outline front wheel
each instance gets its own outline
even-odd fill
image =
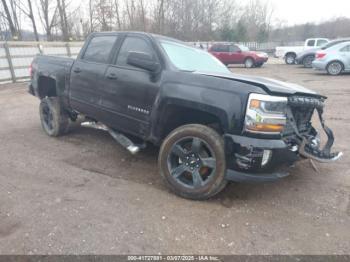
[[[164,179],[167,185],[178,195],[185,198],[197,200],[203,200],[211,197],[218,193],[226,186],[227,182],[225,178],[226,170],[226,164],[223,138],[214,130],[206,126],[195,124],[190,124],[179,127],[169,134],[164,141],[160,149],[158,163],[161,175]]]
[[[308,56],[303,59],[303,64],[305,68],[311,68],[312,66],[312,62],[313,62],[315,58],[312,54],[312,56]]]
[[[252,58],[248,58],[244,61],[246,62],[244,63],[246,68],[252,68],[254,65],[254,60]]]
[[[288,54],[287,54],[285,58],[285,63],[289,65],[295,64],[296,55],[292,53]]]

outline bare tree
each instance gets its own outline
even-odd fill
[[[14,38],[21,39],[21,35],[20,28],[18,20],[17,10],[15,1],[11,1],[10,3],[10,7],[7,3],[6,0],[2,0],[3,10],[4,8],[4,14],[8,23],[9,28],[12,36]]]
[[[52,31],[53,27],[57,25],[57,5],[55,2],[48,0],[39,0],[39,4],[38,11],[40,19],[46,33],[46,36],[48,41],[52,41]]]
[[[39,36],[37,30],[36,21],[34,17],[33,11],[32,4],[30,0],[27,0],[27,5],[28,3],[27,7],[26,4],[22,2],[24,0],[20,0],[19,3],[19,7],[22,12],[29,18],[32,24],[34,35],[36,41],[39,41]]]
[[[0,33],[1,31],[0,38],[2,40],[6,40],[8,36],[9,29],[8,26],[8,22],[2,6],[1,5],[0,14]]]
[[[96,12],[96,20],[99,22],[100,26],[100,30],[105,31],[110,31],[112,28],[112,21],[114,17],[114,13],[113,4],[111,0],[99,0],[94,7]]]
[[[249,40],[267,41],[270,30],[272,15],[274,10],[273,9],[269,2],[263,2],[260,0],[250,0],[244,9],[243,16],[243,20],[248,30],[249,36],[248,34]]]
[[[159,33],[162,33],[164,28],[164,1],[166,0],[158,0],[159,4],[158,13],[157,11],[158,15],[158,27]]]
[[[117,25],[118,30],[121,30],[122,28],[121,18],[120,11],[120,5],[119,0],[114,0],[115,12],[116,13]]]
[[[69,41],[69,32],[67,15],[66,8],[67,7],[65,1],[66,0],[57,0],[57,5],[60,18],[60,24],[63,37],[64,42],[65,41]]]
[[[94,15],[94,4],[93,0],[89,0],[89,21],[90,29],[89,31],[90,33],[94,31],[93,17]]]

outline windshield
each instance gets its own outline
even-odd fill
[[[176,42],[161,40],[161,44],[166,53],[173,64],[179,69],[185,71],[199,71],[221,73],[230,73],[230,71],[217,59],[209,53],[205,51],[187,46]]]
[[[248,47],[242,45],[238,45],[238,46],[241,50],[242,51],[246,51],[244,52],[249,51],[250,51]]]

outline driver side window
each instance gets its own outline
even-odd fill
[[[117,60],[116,64],[120,66],[132,67],[134,67],[128,64],[127,63],[127,59],[129,52],[139,52],[148,54],[153,57],[155,58],[156,57],[154,53],[153,49],[147,41],[139,37],[128,36],[124,41],[120,49]]]
[[[240,50],[240,48],[239,47],[235,45],[231,45],[230,48],[230,50],[228,51],[233,52],[239,52]]]

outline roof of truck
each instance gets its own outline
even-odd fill
[[[117,33],[124,34],[135,34],[144,35],[159,39],[165,39],[173,41],[182,41],[171,37],[170,37],[162,35],[151,33],[139,31],[103,31],[101,32],[94,32],[89,35],[101,35],[112,34],[112,35]]]

